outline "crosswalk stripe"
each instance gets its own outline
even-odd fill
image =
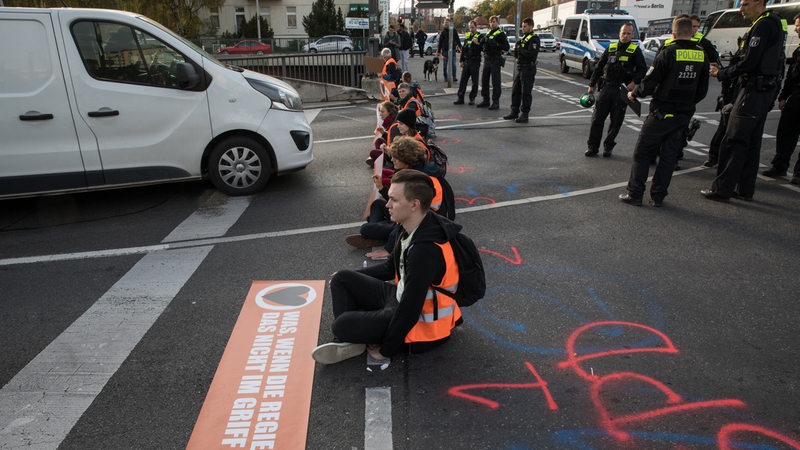
[[[364,446],[365,450],[392,450],[393,446],[392,432],[391,405],[391,389],[387,387],[379,388],[367,388],[365,395],[365,419]]]

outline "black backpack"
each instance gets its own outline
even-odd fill
[[[435,290],[449,296],[453,297],[460,307],[468,307],[484,297],[486,289],[485,273],[480,253],[471,238],[459,232],[450,242],[458,268],[459,277],[458,286],[456,292],[452,292],[440,287],[434,287]]]
[[[430,153],[430,161],[440,168],[441,172],[440,176],[443,178],[447,171],[447,166],[448,158],[444,151],[437,145],[431,141],[426,144]]]

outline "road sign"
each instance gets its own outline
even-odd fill
[[[358,18],[346,17],[345,20],[345,29],[350,29],[369,30],[369,18]]]

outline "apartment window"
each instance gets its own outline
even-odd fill
[[[210,22],[211,26],[215,29],[219,29],[220,27],[219,14],[219,8],[211,8],[210,11]]]
[[[236,33],[241,34],[242,29],[246,21],[244,7],[235,7],[235,13]]]
[[[296,7],[292,6],[286,7],[287,25],[288,28],[297,28],[297,16]]]

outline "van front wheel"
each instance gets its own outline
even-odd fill
[[[591,78],[592,72],[590,64],[587,58],[583,60],[582,69],[582,74],[585,79],[587,79]]]
[[[568,73],[569,71],[569,67],[566,62],[565,59],[566,58],[562,55],[560,59],[560,69],[562,73]]]
[[[217,189],[226,194],[232,196],[253,194],[263,189],[266,185],[271,174],[271,164],[267,152],[261,144],[249,137],[232,137],[223,140],[216,145],[210,154],[208,164],[209,177]]]

